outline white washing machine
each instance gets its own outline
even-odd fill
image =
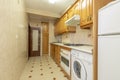
[[[93,80],[93,68],[92,57],[92,53],[82,52],[83,51],[72,50],[71,53],[71,79],[74,80]]]

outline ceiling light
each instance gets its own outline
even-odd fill
[[[54,4],[55,2],[55,0],[49,0],[50,3]]]

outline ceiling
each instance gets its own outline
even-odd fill
[[[75,3],[76,0],[56,0],[55,4],[53,4],[49,3],[49,0],[26,0],[26,9],[27,7],[26,11],[28,14],[30,19],[36,19],[40,20],[38,19],[43,20],[53,20],[57,18],[60,18],[64,13],[71,5]]]

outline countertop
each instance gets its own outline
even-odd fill
[[[50,43],[52,44],[60,46],[66,47],[77,50],[85,52],[92,54],[92,52],[93,46],[69,46],[65,45],[62,43]]]

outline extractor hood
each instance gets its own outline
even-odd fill
[[[66,25],[69,26],[76,26],[80,24],[80,16],[79,15],[75,15],[66,21],[65,22]]]

